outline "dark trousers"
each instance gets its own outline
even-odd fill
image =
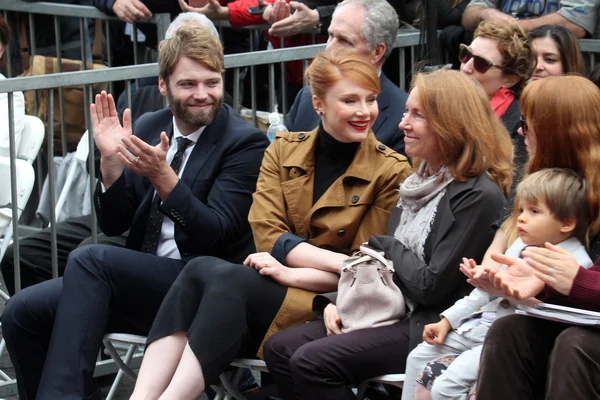
[[[405,321],[383,327],[360,330],[329,337],[326,336],[326,330],[322,320],[317,320],[278,332],[267,341],[264,347],[265,360],[282,397],[287,400],[296,399],[312,399],[327,400],[356,399],[349,385],[368,378],[390,373],[403,373],[409,351],[409,322]]]
[[[19,241],[21,287],[25,288],[52,278],[51,239],[51,232],[49,227],[25,237]],[[70,252],[81,245],[91,243],[91,215],[70,218],[56,224],[57,240],[57,260],[59,277],[63,275]],[[14,275],[14,266],[13,245],[10,245],[0,265],[7,290],[11,296],[15,294]],[[98,243],[123,247],[126,240],[126,235],[115,237],[109,237],[98,233]]]
[[[477,390],[477,400],[543,399],[550,400],[568,399],[573,400],[588,400],[600,398],[600,330],[570,325],[518,315],[512,315],[500,319],[493,324],[486,337],[482,353]]]
[[[144,335],[148,333],[162,300],[184,265],[184,261],[160,257],[127,249],[101,245],[88,245],[75,250],[70,254],[64,277],[47,281],[22,290],[9,300],[2,316],[3,333],[16,372],[20,399],[54,400],[85,399],[95,394],[97,388],[92,378],[103,335],[108,332],[120,332]]]

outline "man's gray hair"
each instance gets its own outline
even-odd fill
[[[220,40],[219,34],[217,30],[212,21],[203,14],[199,13],[191,12],[187,12],[185,13],[181,13],[173,20],[169,26],[165,35],[165,39],[171,39],[177,29],[184,24],[189,23],[194,23],[202,26],[208,30],[211,34],[217,38],[217,40]]]
[[[351,4],[356,4],[362,6],[365,10],[365,15],[363,24],[361,28],[361,34],[363,38],[367,43],[367,48],[372,51],[378,43],[383,43],[386,48],[382,62],[388,57],[394,47],[399,26],[399,18],[394,8],[385,0],[345,0],[339,3],[335,10],[333,16],[340,9],[345,6]]]

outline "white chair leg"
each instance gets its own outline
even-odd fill
[[[232,372],[225,372],[220,375],[219,378],[220,381],[225,390],[225,395],[224,400],[245,400],[245,396],[236,388],[242,376],[243,369],[237,368]]]
[[[107,396],[105,400],[112,400],[116,393],[119,384],[124,374],[125,374],[124,369],[120,368],[118,372]],[[138,345],[130,345],[130,346],[123,360],[124,364],[128,365],[136,351],[137,351]],[[130,370],[133,375],[134,382],[136,377],[132,370]],[[120,358],[117,353],[117,357],[120,361]],[[112,343],[111,346],[112,348]],[[114,346],[113,349],[114,351]]]
[[[106,350],[113,359],[119,368],[119,369],[123,371],[130,377],[135,381],[137,379],[137,375],[135,373],[127,364],[129,363],[134,352],[132,349],[137,350],[138,346],[134,344],[131,344],[127,352],[127,356],[131,351],[131,355],[127,361],[123,363],[123,361],[114,347],[110,340],[106,339],[103,342],[106,348]]]

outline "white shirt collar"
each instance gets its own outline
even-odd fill
[[[203,126],[198,129],[185,137],[186,138],[190,140],[195,144],[198,140],[203,131],[205,130],[206,126]],[[173,117],[173,139],[178,138],[176,137],[184,136],[179,130],[176,124],[175,117]],[[173,143],[173,141],[170,142]]]

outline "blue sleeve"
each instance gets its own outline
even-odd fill
[[[299,244],[308,241],[305,239],[288,232],[283,234],[278,238],[273,247],[271,254],[276,259],[281,263],[285,265],[285,258],[289,252]]]

